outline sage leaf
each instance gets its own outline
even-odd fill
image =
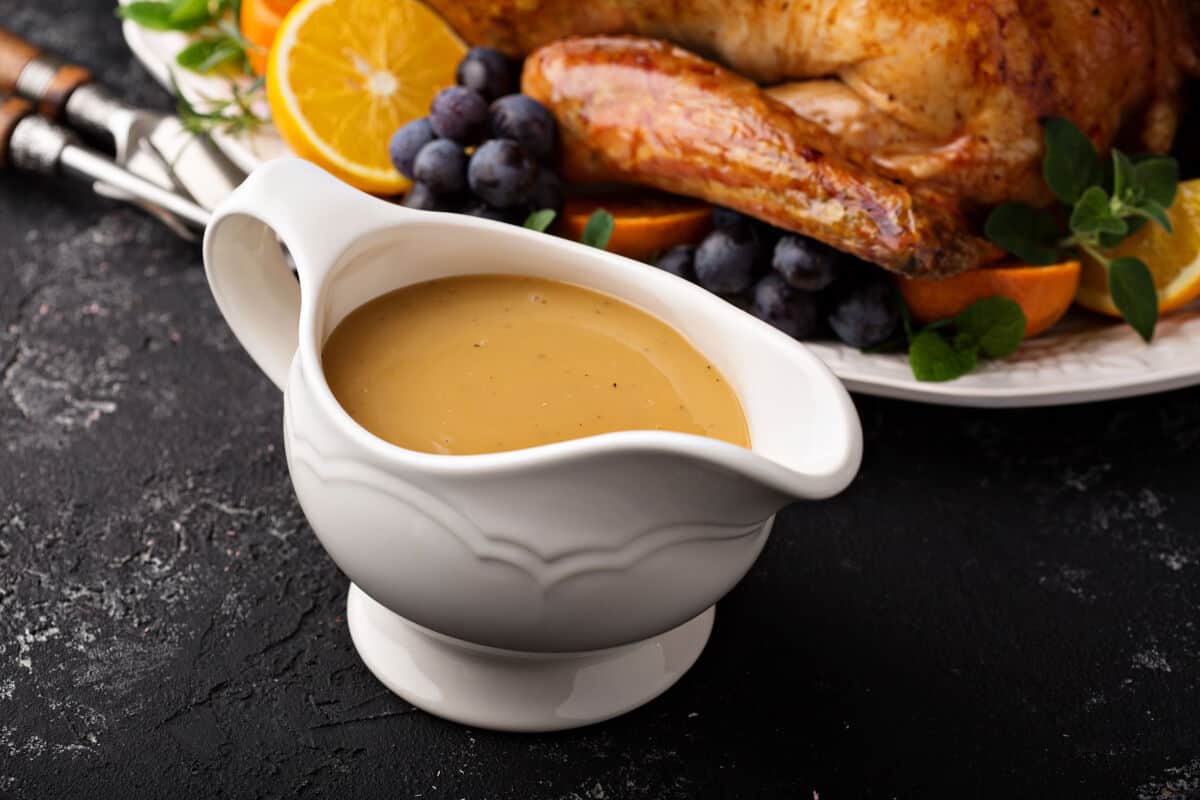
[[[953,380],[971,372],[977,364],[977,356],[973,349],[958,349],[937,332],[926,330],[914,337],[909,348],[909,361],[914,377],[923,382],[943,382]]]
[[[1102,188],[1093,185],[1086,190],[1075,205],[1070,218],[1070,227],[1075,233],[1087,235],[1102,233],[1108,233],[1122,237],[1127,231],[1127,226],[1123,219],[1115,216],[1111,209],[1109,198]]]
[[[1005,358],[1015,352],[1025,338],[1027,319],[1020,305],[1009,298],[997,296],[980,299],[955,316],[954,323],[960,334],[968,336],[985,355],[992,358]]]
[[[1061,236],[1061,230],[1055,219],[1047,213],[1019,203],[1005,203],[993,209],[986,222],[985,231],[987,238],[995,244],[1030,265],[1048,265],[1059,261],[1060,250],[1057,243]]]
[[[1125,319],[1147,343],[1153,339],[1158,316],[1158,302],[1157,291],[1150,272],[1146,265],[1138,259],[1130,257],[1115,258],[1109,265],[1108,274],[1109,291],[1117,308]]]
[[[614,217],[604,209],[597,209],[589,218],[582,233],[581,242],[587,245],[601,249],[606,249],[614,228]]]
[[[1099,183],[1102,177],[1100,163],[1095,148],[1090,139],[1071,122],[1063,118],[1054,117],[1046,120],[1044,129],[1045,151],[1043,162],[1043,174],[1050,188],[1062,203],[1069,205],[1074,204],[1088,187]]]
[[[1140,161],[1134,166],[1136,183],[1142,188],[1144,198],[1157,204],[1164,209],[1170,208],[1175,201],[1179,179],[1179,171],[1178,162],[1173,158],[1158,156],[1153,156]]]
[[[142,27],[153,30],[172,30],[170,19],[172,12],[171,4],[164,2],[134,2],[117,8],[117,13],[120,18],[131,21]]]
[[[545,232],[556,218],[556,212],[552,209],[543,209],[532,212],[526,219],[522,227],[540,232]]]

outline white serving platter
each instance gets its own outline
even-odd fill
[[[833,342],[806,343],[853,392],[941,405],[1010,408],[1071,404],[1150,394],[1200,383],[1200,306],[1194,305],[1161,320],[1154,344],[1146,345],[1128,326],[1082,313],[1074,314],[1047,333],[1025,343],[1017,354],[1006,361],[987,364],[970,375],[948,383],[923,383],[914,379],[903,355],[864,354],[853,348]],[[123,31],[129,47],[159,83],[170,87],[172,73],[176,84],[189,101],[200,106],[230,96],[225,80],[205,77],[174,67],[174,55],[186,44],[183,34],[149,31],[127,22]],[[239,137],[218,133],[213,140],[232,161],[247,173],[265,161],[288,153],[287,147],[269,124]]]

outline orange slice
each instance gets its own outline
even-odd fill
[[[602,195],[569,197],[565,203],[555,233],[578,242],[593,211],[603,208],[614,216],[614,226],[607,250],[636,259],[645,260],[676,245],[700,241],[712,228],[712,207],[701,201],[639,189],[630,189]]]
[[[1048,266],[1001,265],[973,270],[941,280],[922,278],[897,278],[896,284],[915,320],[923,324],[955,316],[974,302],[991,296],[1002,296],[1013,300],[1020,305],[1027,319],[1026,337],[1035,336],[1053,326],[1069,309],[1079,284],[1081,268],[1079,262],[1071,261]]]
[[[1200,296],[1200,178],[1180,183],[1176,199],[1168,213],[1174,232],[1170,234],[1155,223],[1150,223],[1105,254],[1110,257],[1130,256],[1140,258],[1151,271],[1159,298],[1159,311],[1164,314],[1179,308]],[[1084,261],[1083,272],[1076,298],[1078,304],[1093,311],[1114,316],[1121,316],[1109,294],[1106,268],[1101,264],[1089,258]]]
[[[256,47],[247,49],[247,57],[254,71],[260,75],[266,74],[268,55],[276,34],[285,16],[298,0],[242,0],[239,19],[239,26],[243,36]]]
[[[277,32],[268,63],[267,88],[272,118],[284,141],[296,154],[319,165],[359,189],[379,194],[399,194],[410,185],[389,162],[387,144],[393,132],[409,121],[425,115],[436,92],[454,83],[455,68],[467,49],[445,22],[416,0],[301,0],[286,16]]]

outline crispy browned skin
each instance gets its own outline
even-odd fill
[[[547,105],[559,121],[563,141],[564,173],[569,180],[632,182],[705,199],[817,239],[898,273],[930,276],[949,275],[977,266],[993,254],[989,245],[970,235],[953,213],[915,197],[906,187],[881,177],[834,154],[836,143],[821,127],[802,118],[748,80],[662,41],[625,37],[593,37],[564,40],[538,50],[526,62],[522,90]]]
[[[1183,74],[1197,69],[1197,34],[1189,27],[1188,10],[1200,6],[1198,0],[727,0],[428,0],[469,42],[491,44],[521,56],[566,36],[626,33],[667,40],[712,59],[763,85],[800,84],[780,87],[777,95],[807,118],[829,129],[850,148],[867,154],[875,171],[985,205],[1011,199],[1039,203],[1051,199],[1040,175],[1041,117],[1056,115],[1070,118],[1104,148],[1119,140],[1128,150],[1168,150],[1175,132]]]

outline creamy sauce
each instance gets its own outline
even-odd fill
[[[403,448],[439,454],[470,454],[512,450],[608,432],[628,430],[665,430],[699,434],[749,447],[748,429],[740,403],[724,377],[679,332],[647,313],[609,296],[566,283],[519,276],[477,275],[437,280],[403,288],[372,300],[347,316],[327,339],[322,355],[327,384],[348,414],[374,435]]]

